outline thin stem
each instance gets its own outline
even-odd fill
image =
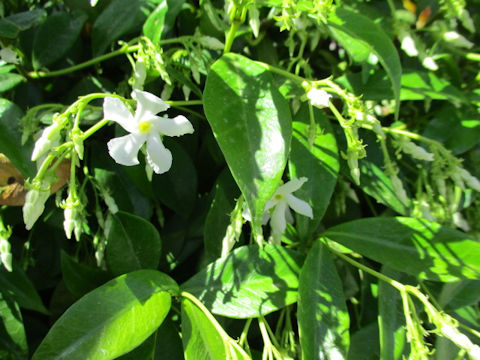
[[[288,78],[296,82],[302,83],[307,80],[306,79],[300,76],[291,73],[285,70],[260,61],[253,61],[257,64],[272,72],[273,72]]]
[[[165,102],[173,107],[186,106],[192,106],[199,105],[203,105],[203,101],[201,100],[187,100],[183,101],[165,101]]]
[[[105,119],[103,120],[102,120],[97,123],[84,132],[83,138],[84,140],[86,139],[92,135],[101,128],[108,124],[109,122],[110,121]]]
[[[224,54],[230,52],[233,42],[235,38],[236,33],[240,25],[240,22],[237,21],[233,21],[228,32],[226,36],[224,51]]]
[[[117,50],[107,54],[103,55],[73,66],[63,69],[50,72],[39,72],[35,71],[28,73],[28,76],[33,79],[59,76],[67,74],[84,68],[89,67],[98,63],[117,56],[137,51],[140,46],[138,45],[131,46],[124,46]]]

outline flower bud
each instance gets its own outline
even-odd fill
[[[50,194],[49,186],[46,187],[42,186],[38,186],[38,188],[34,188],[28,191],[25,197],[25,203],[23,207],[23,217],[25,225],[27,230],[31,229],[44,210],[45,204]]]
[[[308,91],[307,95],[306,95],[312,105],[319,108],[324,108],[329,106],[330,99],[332,95],[323,90],[314,88],[313,88]]]
[[[60,132],[62,128],[61,123],[54,121],[54,123],[44,129],[41,135],[35,143],[34,149],[32,153],[31,160],[34,161],[38,160],[41,156],[45,154],[56,145],[54,144],[59,140],[60,136]]]

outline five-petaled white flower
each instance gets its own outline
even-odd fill
[[[312,209],[308,203],[292,195],[292,193],[298,190],[308,180],[305,176],[299,179],[295,178],[278,187],[272,198],[268,201],[265,207],[265,211],[267,215],[263,220],[266,222],[271,215],[270,223],[274,237],[274,238],[280,234],[285,230],[287,222],[289,223],[293,223],[293,218],[289,208],[302,215],[313,218],[313,214]],[[273,208],[270,215],[269,211]]]
[[[332,95],[323,90],[314,88],[313,88],[308,91],[306,95],[312,105],[316,107],[321,108],[328,107],[329,105],[330,99]]]
[[[167,172],[170,168],[172,163],[172,156],[170,151],[164,147],[160,134],[167,136],[180,136],[185,134],[194,132],[192,124],[183,116],[177,116],[173,118],[161,117],[155,115],[160,112],[165,111],[170,107],[165,102],[153,94],[143,91],[137,90],[133,90],[132,97],[137,100],[137,106],[135,115],[132,115],[130,111],[120,99],[113,97],[109,97],[105,98],[103,106],[104,114],[104,119],[115,121],[131,134],[110,140],[107,145],[109,153],[116,162],[123,165],[130,166],[139,164],[137,156],[142,145],[146,142],[146,155],[147,161],[155,173],[160,174]]]

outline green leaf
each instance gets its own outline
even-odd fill
[[[401,360],[408,357],[408,351],[409,347],[407,343],[405,324],[405,317],[402,302],[399,291],[384,281],[379,281],[378,290],[378,316],[380,345],[381,359],[390,360]],[[403,273],[399,273],[384,266],[381,273],[406,285],[408,277]]]
[[[22,269],[14,263],[12,272],[7,271],[4,267],[0,267],[0,287],[1,293],[7,294],[9,296],[21,307],[26,309],[33,310],[46,314],[48,313],[34,286]]]
[[[443,227],[439,224],[422,219],[398,217],[396,218],[371,218],[355,220],[332,227],[323,233],[324,236],[345,246],[363,255],[392,268],[415,276],[422,279],[446,282],[458,281],[462,279],[478,279],[480,275],[480,243],[469,239],[467,235],[451,228]]]
[[[288,104],[275,87],[271,73],[261,66],[245,57],[234,54],[225,54],[213,64],[208,74],[203,99],[205,113],[218,143],[224,155],[231,172],[244,196],[252,214],[254,229],[259,231],[265,204],[271,197],[278,186],[286,164],[291,136],[291,117]]]
[[[22,12],[8,16],[8,17],[0,19],[0,37],[3,37],[11,39],[15,39],[21,31],[27,30],[33,26],[42,22],[45,20],[47,14],[45,10],[37,9],[33,9],[33,10]]]
[[[299,253],[276,245],[268,245],[261,249],[256,245],[241,247],[210,264],[182,285],[182,289],[194,295],[213,313],[234,318],[249,318],[267,314],[294,303],[297,299],[298,277],[303,260],[303,256]]]
[[[93,25],[92,34],[92,46],[93,56],[98,56],[104,53],[111,44],[116,40],[127,34],[132,32],[141,26],[146,19],[146,15],[141,7],[145,6],[145,2],[141,0],[115,0],[110,3],[98,17]]]
[[[172,153],[173,160],[171,169],[165,173],[154,177],[152,183],[154,194],[161,202],[182,216],[188,218],[194,208],[197,197],[197,174],[196,169],[188,153],[183,148],[183,147],[173,140],[165,139],[164,144]]]
[[[26,178],[33,178],[36,173],[36,165],[30,159],[34,144],[28,143],[22,146],[18,146],[22,144],[21,139],[20,119],[23,115],[21,109],[13,103],[5,99],[0,98],[0,152],[7,156],[12,163],[22,174]]]
[[[400,200],[389,177],[374,163],[366,159],[362,159],[358,161],[361,174],[361,179],[360,188],[367,194],[371,196],[380,203],[385,205],[398,213],[402,215],[407,215],[409,212],[407,205]]]
[[[398,118],[400,102],[401,76],[402,70],[400,60],[396,49],[391,40],[386,34],[381,27],[368,18],[354,11],[343,7],[338,6],[330,13],[328,24],[330,28],[337,29],[369,46],[371,50],[377,57],[389,76],[393,89],[396,104],[395,117]],[[341,44],[345,47],[348,47],[348,42]]]
[[[16,359],[27,358],[28,354],[28,348],[25,331],[22,318],[18,304],[0,292],[0,358],[10,359],[11,358]]]
[[[317,240],[308,254],[300,274],[298,302],[298,310],[297,314],[302,354],[302,359],[345,359],[348,352],[349,342],[349,329],[350,321],[340,278],[327,248]]]
[[[45,22],[41,25],[35,35],[33,44],[32,63],[34,68],[37,69],[47,66],[62,58],[65,54],[72,46],[79,36],[84,24],[87,19],[87,15],[83,13],[70,14],[65,12],[58,12],[49,16]]]
[[[376,360],[380,359],[379,346],[379,331],[377,323],[372,323],[364,327],[363,327],[352,335],[347,360]]]
[[[157,230],[151,223],[144,219],[134,215],[120,211],[110,217],[109,221],[106,226],[105,234],[107,239],[106,254],[107,263],[113,274],[117,275],[146,268],[157,268],[160,260],[161,250],[161,241],[160,236]]]
[[[307,177],[308,181],[296,192],[296,196],[308,202],[312,206],[313,214],[313,220],[301,215],[296,214],[295,223],[299,237],[305,242],[313,235],[325,213],[328,206],[336,184],[339,168],[338,150],[335,138],[328,120],[321,111],[314,111],[311,116],[315,118],[315,126],[311,129],[310,120],[310,114],[308,106],[303,106],[296,115],[293,124],[293,136],[289,161],[290,177]],[[315,141],[309,141],[312,136]]]
[[[33,356],[32,360],[57,360],[62,359],[77,360],[91,359],[106,360],[113,359],[132,350],[150,336],[160,325],[170,310],[171,302],[171,295],[178,295],[178,286],[171,278],[164,274],[153,270],[140,270],[116,278],[87,294],[74,304],[58,319],[37,349]]]
[[[238,188],[228,169],[225,169],[220,175],[214,187],[214,198],[212,202],[207,216],[205,221],[204,234],[204,243],[206,252],[209,259],[213,260],[217,258],[221,255],[222,245],[222,241],[226,234],[226,230],[230,223],[230,215],[235,207],[235,200],[239,194]]]
[[[463,281],[452,283],[445,283],[438,297],[438,301],[441,308],[456,309],[464,307],[470,305],[474,305],[480,301],[480,280],[463,280]]]
[[[172,29],[177,16],[180,11],[185,0],[160,0],[160,2],[154,11],[148,17],[143,26],[143,33],[154,43],[158,43],[162,38],[166,34]]]
[[[182,339],[183,343],[185,360],[222,360],[227,359],[225,345],[223,339],[214,325],[210,320],[196,305],[186,298],[182,298]]]
[[[0,93],[7,91],[13,88],[23,81],[24,77],[20,75],[15,73],[7,73],[5,74],[0,74]]]
[[[62,250],[61,255],[61,266],[63,278],[66,286],[71,293],[77,297],[80,297],[108,281],[112,277],[107,273],[99,269],[83,264],[77,262]]]

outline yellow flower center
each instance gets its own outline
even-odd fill
[[[274,200],[279,201],[283,199],[283,195],[279,194],[277,194],[274,196]]]
[[[145,121],[138,124],[138,129],[143,133],[148,133],[150,131],[151,127],[151,123]]]

